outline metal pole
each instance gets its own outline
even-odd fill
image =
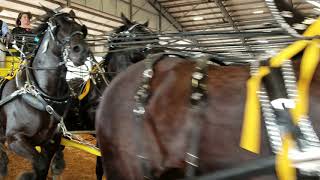
[[[242,179],[247,179],[250,177],[265,175],[275,174],[275,156],[271,156],[264,158],[250,161],[242,163],[239,165],[235,167],[223,170],[222,170],[192,179],[193,180],[221,180]],[[184,179],[187,180],[192,180],[190,179]]]
[[[218,6],[221,11],[223,15],[228,21],[229,23],[233,28],[236,32],[241,32],[237,26],[235,24],[232,18],[226,8],[223,4],[221,0],[215,0],[216,5]],[[241,37],[238,39],[240,39],[243,45],[247,51],[252,51],[251,47],[248,45],[247,44],[245,38]],[[254,57],[254,55],[250,54],[250,56]]]
[[[133,19],[133,0],[128,1],[130,2],[129,7],[129,16],[131,22]]]
[[[162,30],[162,16],[161,9],[157,11],[160,13],[158,14],[159,22],[159,32],[163,31]]]

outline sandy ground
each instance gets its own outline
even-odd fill
[[[64,151],[65,155],[66,167],[62,175],[56,178],[58,180],[92,180],[96,179],[95,172],[96,156],[90,154],[80,150],[68,147],[66,147]],[[9,171],[8,176],[4,180],[14,180],[23,172],[31,169],[30,163],[22,158],[8,151],[9,159]],[[93,137],[89,135],[82,135],[82,138],[91,142],[92,143],[96,143]],[[52,180],[51,174],[47,179]]]

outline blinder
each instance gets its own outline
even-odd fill
[[[84,25],[81,26],[81,31],[75,31],[73,32],[68,36],[61,40],[60,40],[56,38],[57,32],[57,28],[58,30],[59,26],[55,20],[56,17],[60,15],[64,15],[67,13],[57,13],[50,17],[47,23],[48,24],[48,28],[47,31],[49,31],[50,35],[50,36],[53,40],[57,42],[57,45],[62,47],[62,50],[61,50],[63,58],[63,63],[58,64],[60,65],[64,65],[68,59],[69,57],[70,46],[70,42],[73,37],[77,35],[82,35],[84,39],[85,38],[87,34],[87,27]],[[75,21],[75,15],[68,15],[67,17],[71,19],[74,23]],[[48,41],[45,46],[46,46],[43,53],[45,53],[48,48]]]
[[[69,43],[72,37],[79,34],[83,36],[84,39],[87,35],[87,27],[84,25],[81,26],[81,31],[76,31],[72,32],[69,36],[66,37],[61,41],[56,38],[57,30],[58,26],[59,27],[55,21],[54,22],[54,18],[60,15],[64,14],[66,13],[58,13],[51,17],[48,22],[49,27],[48,31],[49,29],[51,36],[55,41],[57,39],[57,42],[61,43],[59,44],[63,46],[64,46],[68,43]],[[75,17],[71,16],[69,16],[72,20],[73,21],[75,22]]]

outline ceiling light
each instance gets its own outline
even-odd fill
[[[201,16],[196,16],[192,18],[194,19],[192,20],[197,21],[205,19]]]
[[[265,12],[262,10],[256,10],[258,11],[253,11],[253,14],[261,14]]]
[[[313,0],[307,0],[308,3],[312,4],[317,7],[320,8],[320,3]]]

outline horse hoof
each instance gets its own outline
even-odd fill
[[[65,163],[64,159],[59,159],[61,160],[57,160],[52,163],[51,168],[52,174],[56,176],[59,175],[61,175],[65,167]]]
[[[19,180],[35,180],[36,178],[35,179],[35,174],[32,172],[25,172],[23,173],[22,173],[18,179]]]
[[[7,176],[8,172],[8,165],[7,167],[9,160],[7,154],[3,153],[1,156],[0,163],[0,176],[4,177]]]

